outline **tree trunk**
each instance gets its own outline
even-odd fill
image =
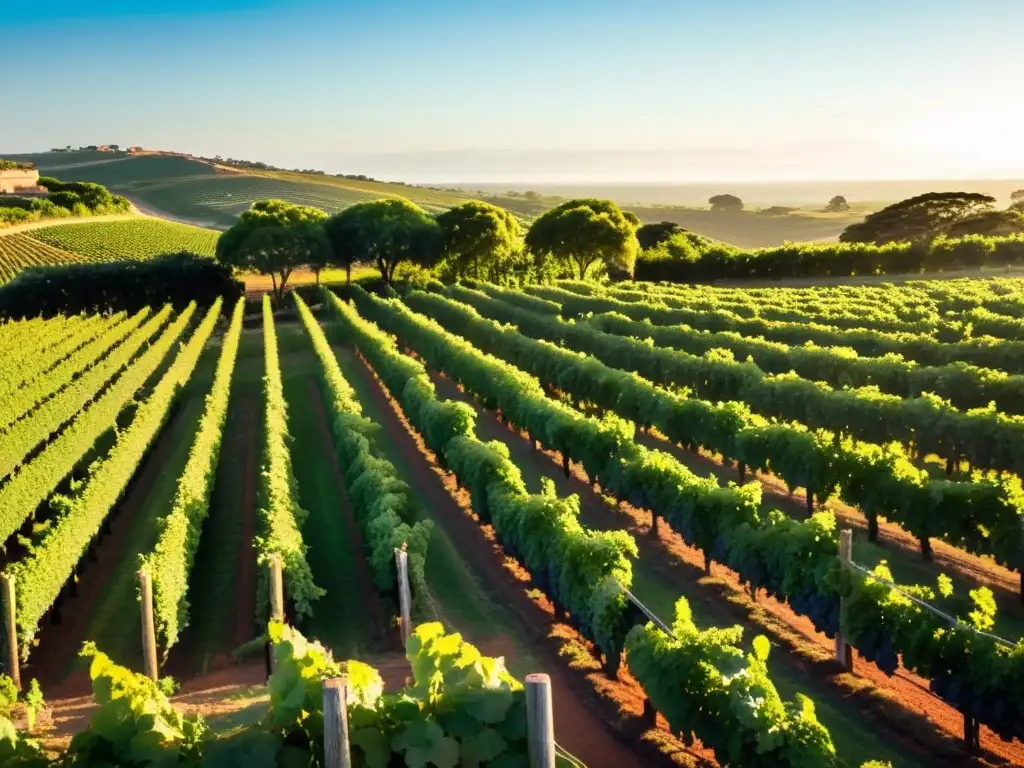
[[[315,276],[315,284],[318,289],[320,286],[320,275],[321,271],[320,269],[316,269],[314,270]]]
[[[808,517],[812,516],[814,512],[814,496],[813,492],[809,489],[807,489],[806,498],[807,511]]]
[[[872,511],[867,513],[868,521],[867,535],[870,542],[876,542],[877,540],[879,528],[877,513]]]
[[[570,477],[570,461],[569,457],[567,453],[563,453],[562,458],[562,466],[564,474],[566,478]]]
[[[741,461],[738,464],[739,484],[741,485],[745,483],[746,468],[746,464]]]
[[[350,263],[346,265],[345,269],[346,267],[347,285],[351,285],[352,264]]]
[[[925,535],[926,536],[919,536],[919,540],[921,549],[922,557],[924,561],[929,562],[933,560],[932,549],[929,536]]]
[[[272,291],[275,301],[277,301],[279,297],[277,285],[276,273],[271,272],[273,291]]]
[[[711,574],[711,567],[712,561],[710,556],[705,550],[704,555],[704,574],[710,576]]]

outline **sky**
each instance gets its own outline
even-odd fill
[[[0,44],[8,75],[0,106],[0,153],[39,151],[55,146],[117,143],[419,182],[654,182],[1023,177],[1024,167],[1024,0],[657,0],[520,0],[515,3],[456,0],[334,0],[330,3],[260,0],[0,0]]]

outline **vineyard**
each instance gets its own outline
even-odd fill
[[[532,740],[530,672],[550,678],[559,765],[913,766],[1024,764],[1024,382],[1024,282],[1007,278],[836,288],[751,290],[645,283],[606,285],[570,281],[515,290],[477,282],[379,297],[360,288],[291,295],[276,309],[268,298],[0,323],[0,525],[5,616],[14,621],[0,640],[7,672],[40,681],[49,701],[73,700],[95,687],[98,711],[121,719],[116,729],[83,715],[66,747],[79,764],[228,759],[259,752],[276,765],[325,760],[327,687],[346,674],[353,765],[527,765]],[[120,242],[138,259],[176,237],[203,248],[203,230],[155,227],[143,220],[52,227],[0,239],[32,243],[100,259]],[[240,702],[225,721],[199,722],[169,688],[170,677],[183,681],[255,679],[262,698]],[[0,706],[0,755],[47,764],[34,740],[7,733]]]
[[[0,284],[8,282],[25,268],[132,259],[147,259],[159,254],[189,251],[210,256],[214,255],[218,233],[214,231],[163,220],[139,217],[130,219],[101,220],[52,225],[27,231],[0,235]]]
[[[218,232],[162,220],[142,217],[135,219],[104,222],[100,221],[47,227],[31,231],[28,236],[47,244],[82,255],[90,260],[99,261],[130,259],[144,259],[160,254],[187,251],[209,256],[214,256]]]

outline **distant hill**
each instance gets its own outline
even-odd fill
[[[128,198],[143,212],[203,227],[222,230],[228,228],[242,211],[258,200],[277,198],[334,212],[357,202],[395,195],[406,197],[429,211],[439,212],[469,199],[484,199],[507,208],[527,223],[563,199],[553,195],[493,194],[476,191],[445,190],[392,182],[353,179],[316,173],[230,168],[200,159],[168,153],[130,155],[126,152],[80,151],[0,156],[10,160],[34,163],[41,173],[70,181],[89,181],[99,183]],[[802,210],[770,213],[750,211],[723,214],[693,207],[626,205],[644,222],[671,220],[690,230],[743,247],[765,247],[795,241],[835,239],[846,225],[861,218],[862,213],[823,214]]]

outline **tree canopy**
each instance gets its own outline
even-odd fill
[[[512,269],[512,262],[521,250],[522,230],[518,220],[509,211],[486,202],[473,200],[454,207],[438,215],[437,220],[442,232],[444,244],[444,275],[453,279],[469,277],[491,281],[498,281]]]
[[[218,239],[216,257],[219,262],[243,270],[271,275],[276,301],[280,303],[289,277],[296,268],[303,265],[322,266],[330,262],[330,245],[321,225],[326,216],[323,211],[311,207],[295,205],[279,200],[269,200],[255,203],[243,213],[237,222]]]
[[[655,247],[669,239],[674,233],[686,231],[674,222],[666,221],[661,222],[644,224],[637,229],[636,235],[640,248],[645,251]]]
[[[900,241],[915,240],[930,240],[947,233],[954,224],[989,209],[995,201],[993,197],[978,193],[945,192],[922,194],[888,206],[867,216],[864,221],[849,225],[840,235],[840,242],[852,242],[883,244]]]
[[[325,226],[336,257],[340,263],[349,265],[354,261],[368,259],[375,262],[385,282],[391,284],[398,264],[409,262],[430,268],[439,260],[443,249],[443,238],[440,225],[421,208],[405,198],[393,197],[369,201],[350,206],[332,217]]]
[[[1024,189],[1013,191],[1010,196],[1011,201],[1024,200]]]
[[[526,237],[526,245],[535,258],[541,261],[552,260],[573,270],[575,278],[585,279],[590,268],[600,262],[609,273],[631,275],[639,247],[636,236],[635,217],[629,218],[613,201],[587,198],[570,200],[542,214],[532,225]]]
[[[961,237],[969,235],[1002,236],[1024,233],[1024,215],[1014,210],[993,210],[982,212],[956,222],[946,231],[949,237]]]
[[[825,211],[835,213],[848,211],[850,207],[846,198],[841,195],[835,195],[825,207]]]
[[[743,202],[739,197],[729,194],[721,194],[710,197],[708,201],[712,211],[721,212],[731,212],[743,210]]]

